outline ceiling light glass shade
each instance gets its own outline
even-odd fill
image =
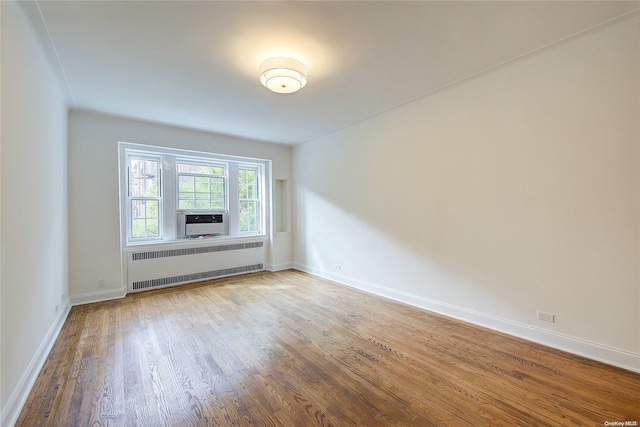
[[[301,62],[291,58],[278,57],[265,60],[260,67],[260,81],[265,87],[274,92],[281,93],[293,93],[303,88],[307,84],[306,71],[306,67]]]

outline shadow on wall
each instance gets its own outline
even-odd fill
[[[637,144],[634,139],[637,86],[632,92],[626,84],[606,78],[608,68],[621,65],[629,83],[638,67],[637,58],[626,63],[621,51],[589,53],[588,40],[579,39],[578,48],[566,45],[406,105],[329,136],[295,148],[297,225],[296,262],[332,273],[519,322],[541,326],[535,319],[536,309],[557,313],[558,324],[542,325],[576,336],[636,351],[640,344],[633,341],[638,287],[638,213]],[[578,59],[586,64],[562,64],[567,50],[585,49]],[[620,318],[606,315],[606,306],[620,307]],[[594,66],[576,77],[576,65]],[[632,328],[629,333],[619,333],[622,324]],[[603,56],[612,62],[600,64]]]

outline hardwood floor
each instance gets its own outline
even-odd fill
[[[566,425],[601,426],[608,422],[640,421],[640,374],[615,368],[358,291],[296,271],[250,275],[131,295],[122,300],[74,307],[20,415],[17,426],[368,426],[551,426]]]

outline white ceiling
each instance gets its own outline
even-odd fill
[[[294,144],[314,139],[398,105],[621,16],[639,11],[640,1],[453,2],[385,1],[256,2],[130,1],[27,1],[22,3],[75,108],[278,143]],[[259,63],[268,57],[290,55],[307,64],[309,85],[296,94],[285,95],[272,93],[260,85],[258,78]]]

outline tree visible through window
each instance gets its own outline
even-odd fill
[[[238,171],[239,197],[239,218],[240,232],[255,232],[260,230],[260,219],[259,215],[260,209],[260,200],[258,182],[258,171],[254,168],[240,167]]]
[[[225,170],[224,166],[187,163],[181,163],[177,163],[178,183],[178,209],[183,210],[224,210],[226,207],[226,183]]]

